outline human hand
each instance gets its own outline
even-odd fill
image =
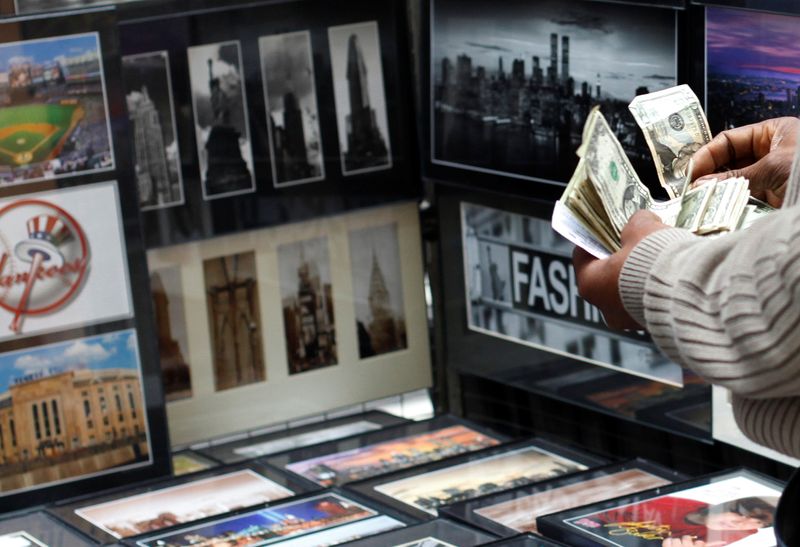
[[[640,210],[631,217],[621,233],[621,249],[606,259],[597,259],[579,247],[576,247],[573,253],[573,264],[575,269],[579,293],[585,299],[600,309],[608,326],[613,329],[619,330],[643,328],[626,311],[619,294],[618,281],[625,261],[635,246],[643,239],[654,232],[669,227],[662,223],[659,217],[650,211]]]
[[[696,186],[712,178],[723,179],[740,176],[749,179],[751,194],[775,207],[782,205],[791,168],[800,127],[800,119],[793,117],[780,117],[721,132],[711,141],[696,152],[693,157],[693,175]],[[729,169],[720,173],[714,173],[719,169]]]
[[[663,540],[662,547],[720,547],[726,545],[725,541],[706,542],[702,540],[696,539],[689,535],[685,535],[680,538],[668,538]]]

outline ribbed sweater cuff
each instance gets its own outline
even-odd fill
[[[622,302],[627,312],[641,325],[646,328],[644,298],[646,281],[654,264],[661,254],[670,244],[691,239],[696,237],[686,230],[674,228],[669,228],[654,232],[638,243],[624,263],[619,279],[618,287]]]

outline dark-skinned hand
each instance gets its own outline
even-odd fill
[[[751,194],[777,208],[782,206],[800,128],[800,119],[792,117],[780,117],[721,132],[711,141],[696,152],[693,157],[693,175],[696,186],[715,177],[719,179],[741,176],[749,179]]]
[[[637,244],[651,233],[668,227],[652,212],[641,210],[632,216],[621,233],[621,249],[606,259],[598,259],[577,246],[573,253],[573,260],[579,292],[582,297],[599,308],[608,326],[617,330],[633,329],[638,330],[642,328],[626,311],[621,300],[618,287],[618,280],[626,259]]]

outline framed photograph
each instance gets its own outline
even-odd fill
[[[394,223],[383,226],[366,228],[349,232],[349,242],[359,349],[359,357],[363,359],[407,348],[405,316],[402,287],[402,274],[397,225]]]
[[[523,1],[507,2],[499,7],[484,0],[429,0],[429,81],[430,175],[441,180],[524,191],[533,182],[565,186],[578,162],[575,154],[586,118],[592,106],[599,105],[643,180],[655,174],[650,153],[626,105],[637,95],[675,86],[678,79],[678,12],[666,2],[658,6],[589,1],[571,2],[568,8],[556,0],[531,4]]]
[[[705,109],[713,133],[779,116],[796,116],[800,105],[800,76],[794,68],[794,60],[800,52],[800,47],[792,40],[787,40],[797,28],[799,16],[713,6],[707,6],[705,10],[705,37],[706,61],[705,66],[706,98]]]
[[[174,400],[170,401],[170,433],[175,446],[186,446],[214,439],[222,440],[282,422],[291,422],[353,405],[431,386],[429,335],[427,326],[419,211],[414,202],[391,205],[280,227],[261,229],[149,252],[147,266],[154,272],[176,271],[161,281],[180,280],[181,294],[170,294],[168,304],[161,300],[156,309],[165,360],[165,373],[174,376]],[[376,254],[388,297],[379,283],[375,288],[377,320],[373,328],[375,335],[389,334],[405,340],[405,348],[361,359],[356,302],[365,292],[355,283],[351,253],[359,253],[349,235],[373,229],[382,234],[386,225],[395,226],[399,263],[387,262],[382,250]],[[394,333],[386,318],[387,312],[402,316],[403,324],[396,318]],[[180,317],[185,318],[186,348],[182,347]],[[297,392],[310,395],[298,405]],[[382,237],[375,243],[390,245],[392,240]],[[173,327],[167,331],[163,317],[168,316]],[[382,350],[392,346],[384,336]],[[191,392],[188,388],[186,372],[190,372]]]
[[[573,245],[554,232],[546,219],[463,201],[460,204],[464,286],[468,327],[473,331],[648,379],[675,387],[683,387],[683,370],[679,365],[670,361],[642,334],[622,334],[608,330],[598,309],[582,300],[577,293],[571,256]]]
[[[195,121],[195,130],[203,194],[204,199],[215,199],[238,194],[254,192],[256,186],[251,147],[247,101],[245,93],[241,51],[238,40],[189,47],[187,51]]]
[[[115,165],[99,33],[94,32],[4,43],[0,45],[0,68],[6,77],[0,99],[3,106],[0,121],[0,182],[6,185],[48,180],[113,170]]]
[[[437,519],[432,521],[387,532],[374,537],[356,541],[347,544],[348,547],[373,547],[377,546],[394,547],[470,547],[480,545],[493,541],[495,537],[491,535],[463,525],[442,519]]]
[[[252,464],[230,468],[224,468],[198,475],[186,476],[177,480],[157,482],[134,490],[122,490],[99,497],[59,505],[50,509],[53,514],[78,530],[101,542],[112,542],[134,537],[164,529],[287,498],[309,490],[309,483],[294,480],[261,465]]]
[[[536,520],[539,516],[646,490],[663,486],[686,479],[683,475],[644,460],[633,460],[622,464],[614,464],[524,486],[451,505],[441,510],[444,516],[458,520],[505,537],[527,532],[538,533]]]
[[[623,547],[651,545],[654,541],[689,536],[712,545],[772,546],[776,544],[773,523],[775,509],[783,487],[781,483],[744,470],[736,470],[713,475],[687,482],[630,495],[537,518],[538,529],[545,535],[575,545],[605,545]]]
[[[347,176],[374,171],[392,168],[392,158],[389,140],[387,109],[384,88],[378,22],[374,21],[330,27],[328,31],[341,158],[343,174]]]
[[[84,8],[112,4],[121,4],[137,0],[14,0],[15,12],[18,14],[31,14],[43,12]]]
[[[265,101],[267,106],[273,186],[280,187],[325,180],[324,152],[322,146],[311,39],[309,30],[259,37],[259,45]]]
[[[421,197],[413,97],[407,7],[402,0],[379,2],[356,0],[345,9],[332,10],[326,0],[305,0],[301,15],[294,3],[254,2],[236,5],[215,1],[198,4],[190,10],[179,10],[176,3],[143,2],[126,5],[119,30],[121,52],[126,56],[166,51],[169,57],[184,196],[184,204],[144,211],[143,220],[147,247],[152,249],[331,216]],[[212,133],[214,96],[220,116],[230,120]],[[212,96],[211,87],[219,79],[221,91]],[[211,77],[207,62],[210,57],[213,64]],[[348,80],[348,65],[354,79]]]
[[[269,464],[325,487],[344,484],[431,462],[501,444],[507,438],[450,416],[444,416],[435,419],[404,425],[320,445],[296,450],[267,458]]]
[[[192,397],[191,368],[186,359],[188,354],[187,325],[183,302],[184,292],[180,269],[176,267],[167,267],[151,271],[150,282],[157,333],[164,393],[168,402]]]
[[[215,444],[199,450],[202,454],[227,464],[237,463],[249,459],[261,457],[358,435],[396,425],[409,423],[406,419],[378,411],[372,411],[315,423],[251,436],[222,444]]]
[[[0,330],[0,341],[17,340],[21,337],[67,330],[131,317],[133,312],[125,243],[117,182],[110,181],[0,200],[0,274],[0,323],[7,327]]]
[[[258,382],[264,382],[266,373],[262,347],[262,333],[260,317],[255,252],[251,251],[207,259],[203,261],[206,300],[214,367],[215,389],[219,391]]]
[[[219,466],[219,463],[201,455],[192,450],[184,450],[172,454],[172,463],[174,476],[179,477],[208,470]]]
[[[277,250],[280,275],[280,284],[289,374],[295,374],[338,364],[336,329],[334,317],[333,292],[328,237],[319,237],[312,239],[280,245]]]
[[[141,211],[184,204],[184,193],[178,145],[176,121],[168,51],[157,51],[122,57],[123,80],[133,142],[133,154]]]
[[[424,466],[397,472],[390,475],[351,484],[348,488],[405,512],[419,519],[428,519],[437,517],[439,508],[459,502],[564,475],[586,470],[590,466],[605,463],[604,460],[573,451],[559,445],[541,440],[534,440],[488,449]]]
[[[403,521],[382,514],[377,510],[361,502],[334,491],[329,491],[252,511],[232,515],[193,526],[179,529],[165,534],[147,537],[137,542],[140,547],[153,547],[166,545],[185,546],[195,545],[199,542],[214,544],[233,541],[239,546],[279,544],[283,547],[287,545],[332,545],[358,537],[363,534],[371,534],[406,525]],[[323,541],[310,539],[322,531],[328,532]],[[358,530],[343,530],[347,525],[361,524]]]
[[[77,547],[89,547],[95,544],[43,512],[36,512],[28,514],[0,520],[0,545],[7,547],[46,547],[50,546]]]

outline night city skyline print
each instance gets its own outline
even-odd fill
[[[136,178],[141,210],[147,210],[184,204],[184,198],[170,70],[169,57],[165,50],[122,57],[122,76],[131,128]]]
[[[256,191],[247,103],[245,93],[240,44],[237,40],[219,43],[194,46],[187,49],[199,165],[204,199],[208,200]]]
[[[796,39],[800,17],[716,7],[707,7],[706,13],[706,110],[712,133],[781,116],[797,116],[800,111],[800,48]]]
[[[306,31],[259,37],[260,58],[267,114],[273,181],[274,186],[278,187],[317,181],[325,178],[324,165],[324,154],[322,148],[310,33]]]
[[[332,27],[328,29],[342,170],[345,176],[392,168],[392,162],[378,23],[373,21]]]
[[[592,107],[598,104],[641,176],[655,175],[648,147],[628,109],[628,103],[638,94],[657,91],[677,84],[676,15],[673,9],[581,1],[567,3],[551,0],[534,3],[514,0],[498,4],[482,0],[434,0],[431,28],[431,159],[432,163],[509,177],[566,184],[577,163],[576,152],[586,118]]]

